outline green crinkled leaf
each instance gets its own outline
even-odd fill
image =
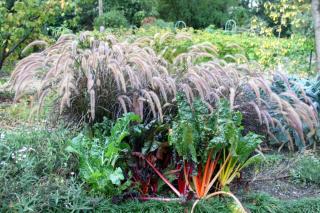
[[[178,104],[178,115],[173,123],[172,132],[169,139],[170,144],[173,145],[180,157],[186,160],[192,161],[196,163],[205,163],[207,160],[209,152],[212,153],[212,158],[215,156],[222,150],[228,155],[230,153],[233,162],[241,167],[248,165],[258,158],[257,156],[250,158],[250,156],[262,141],[261,136],[252,133],[242,136],[242,132],[243,128],[241,124],[242,120],[242,116],[240,112],[236,112],[231,109],[230,108],[228,101],[222,100],[218,103],[216,110],[213,113],[209,114],[208,110],[200,100],[195,100],[191,107],[186,100],[180,97],[181,98],[177,98]]]
[[[172,133],[169,137],[169,143],[174,146],[178,154],[185,160],[191,160],[198,163],[197,156],[198,152],[197,147],[198,142],[199,144],[199,137],[200,133],[199,128],[199,124],[195,115],[197,111],[197,109],[192,110],[191,106],[187,102],[180,94],[177,99],[178,101],[178,113],[177,120],[173,124],[172,129]]]
[[[118,119],[116,123],[112,128],[110,137],[107,138],[105,142],[107,147],[105,151],[105,157],[110,160],[108,161],[113,163],[113,167],[116,159],[120,150],[120,144],[125,137],[129,135],[128,125],[132,122],[139,122],[141,121],[139,116],[135,114],[131,113],[126,113],[123,117]]]
[[[251,132],[245,136],[240,139],[235,150],[236,156],[238,159],[238,161],[243,163],[248,159],[251,154],[257,147],[262,141],[261,136]]]

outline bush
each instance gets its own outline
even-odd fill
[[[298,163],[297,161],[296,166],[291,172],[292,178],[293,176],[293,181],[305,184],[310,183],[312,183],[320,185],[320,172],[319,174],[320,168],[320,158],[314,155],[306,155],[308,156],[303,156],[299,158]]]
[[[230,19],[232,19],[236,21],[237,26],[242,26],[247,25],[249,24],[251,15],[249,10],[248,9],[241,6],[234,6],[236,7],[232,7],[229,12],[230,16]]]
[[[144,20],[145,17],[146,19],[146,15],[145,11],[138,11],[138,12],[134,14],[133,21],[133,22],[136,26],[140,26],[141,25],[143,20]]]
[[[161,19],[157,19],[155,22],[155,26],[160,27],[158,28],[170,29],[174,29],[174,23],[172,22],[165,22],[165,21]]]
[[[158,15],[158,0],[106,0],[107,2],[106,4],[110,7],[111,5],[111,10],[119,10],[123,12],[126,18],[130,24],[135,24],[140,27],[140,22],[142,17],[148,17],[152,16],[153,17],[157,17]]]
[[[104,26],[110,28],[115,28],[126,27],[129,25],[127,20],[122,11],[115,10],[111,10],[100,17],[97,17],[94,22],[94,25],[98,30],[100,26]]]
[[[238,1],[232,0],[218,0],[214,1],[204,0],[200,0],[196,2],[195,1],[185,0],[172,1],[166,0],[160,0],[159,9],[160,13],[160,17],[167,21],[171,21],[175,22],[180,20],[185,22],[189,26],[196,28],[204,28],[212,24],[217,26],[222,27],[229,18],[228,9],[232,6],[236,5]]]
[[[212,25],[204,30],[196,30],[189,28],[184,29],[183,32],[188,32],[190,39],[187,43],[180,40],[168,39],[163,42],[161,47],[159,47],[159,52],[168,46],[173,46],[172,49],[177,49],[172,56],[164,57],[168,60],[175,57],[182,52],[177,50],[183,49],[184,52],[193,45],[208,42],[214,45],[218,51],[218,57],[230,62],[236,61],[228,57],[231,55],[242,62],[250,61],[259,64],[263,70],[268,71],[277,69],[279,64],[283,64],[285,68],[285,72],[304,76],[315,75],[313,66],[309,67],[309,61],[310,53],[314,48],[312,39],[300,36],[293,36],[290,38],[281,38],[279,39],[274,37],[260,36],[253,34],[246,33],[232,34],[228,34]],[[136,32],[140,36],[152,36],[158,32],[162,35],[173,31],[169,31],[168,29],[165,31],[155,27],[147,30],[141,29]]]
[[[51,40],[46,38],[43,33],[45,26],[49,26],[55,22],[55,21],[61,13],[58,6],[59,2],[49,1],[26,0],[24,1],[12,1],[6,5],[6,1],[0,1],[0,38],[1,42],[0,49],[0,76],[5,75],[10,72],[15,61],[23,56],[23,48],[29,43],[36,38]]]

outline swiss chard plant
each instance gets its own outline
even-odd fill
[[[199,100],[194,101],[191,107],[183,97],[178,97],[178,114],[176,120],[173,124],[172,130],[169,141],[181,158],[181,174],[178,180],[178,186],[180,194],[186,194],[192,191],[197,199],[206,199],[219,194],[225,194],[234,198],[237,203],[241,206],[240,202],[229,191],[227,187],[230,182],[241,172],[239,171],[260,157],[257,155],[251,157],[252,153],[262,141],[260,136],[250,133],[244,136],[242,135],[241,114],[230,109],[228,102],[222,100],[217,106],[213,113],[209,113],[209,109]],[[215,188],[216,184],[220,187]]]
[[[101,134],[95,134],[99,137],[91,136],[88,134],[80,133],[77,137],[73,138],[70,144],[67,148],[67,151],[74,153],[78,155],[80,164],[79,169],[80,175],[86,183],[90,185],[94,191],[96,191],[114,195],[116,192],[120,193],[131,185],[129,178],[125,178],[124,169],[126,168],[126,164],[121,159],[125,154],[130,152],[130,148],[127,143],[122,142],[129,134],[129,127],[132,122],[140,122],[139,116],[131,113],[127,113],[121,118],[119,118],[115,124],[111,127],[110,134],[106,137],[101,137]],[[107,134],[104,131],[103,134]]]
[[[67,150],[78,155],[80,164],[79,167],[80,175],[91,188],[96,191],[111,195],[123,194],[124,192],[132,197],[136,197],[142,200],[147,200],[155,198],[149,196],[159,193],[159,176],[164,177],[162,174],[171,162],[171,156],[169,151],[167,138],[169,126],[165,123],[160,123],[155,120],[146,124],[140,123],[140,117],[132,113],[127,113],[113,125],[111,121],[106,119],[101,123],[97,123],[86,131],[85,130],[72,140]],[[140,196],[136,193],[133,191],[138,191]]]

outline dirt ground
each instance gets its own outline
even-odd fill
[[[298,154],[291,156],[284,154],[277,154],[283,159],[278,159],[273,162],[270,162],[266,164],[262,164],[261,166],[253,166],[244,170],[241,175],[241,178],[231,187],[235,189],[231,191],[246,192],[263,192],[271,195],[276,198],[288,200],[302,198],[318,196],[320,195],[320,185],[308,183],[307,184],[299,183],[293,181],[290,171],[295,167],[295,164],[298,158]]]

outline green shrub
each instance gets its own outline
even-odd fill
[[[36,39],[50,40],[44,36],[43,30],[44,26],[50,25],[60,16],[61,12],[58,6],[59,2],[49,1],[26,0],[24,1],[11,1],[11,4],[6,4],[7,1],[0,1],[0,38],[1,42],[0,49],[0,76],[10,72],[12,67],[15,63],[15,60],[22,58],[23,49],[27,44]]]
[[[144,32],[148,33],[147,32],[155,30],[156,31],[165,29],[166,30],[171,30],[173,31],[175,27],[174,28],[174,23],[172,22],[167,22],[162,19],[157,19],[153,22],[144,24],[142,28],[139,29],[144,29],[148,30]],[[140,35],[139,31],[138,32]]]
[[[143,20],[146,16],[146,15],[145,11],[138,11],[138,12],[134,14],[133,21],[133,22],[136,26],[140,26]]]
[[[262,36],[258,36],[254,34],[247,33],[231,34],[226,33],[220,29],[216,29],[216,26],[209,26],[204,30],[195,30],[191,28],[184,29],[183,32],[187,32],[190,36],[190,40],[187,44],[174,39],[164,41],[159,48],[159,52],[163,51],[168,46],[178,50],[182,48],[182,46],[185,51],[192,46],[206,42],[214,45],[218,51],[218,57],[230,62],[235,62],[235,58],[242,63],[247,61],[251,62],[258,63],[263,70],[267,71],[271,69],[277,69],[279,64],[283,64],[285,69],[281,71],[302,76],[314,75],[313,62],[310,70],[308,58],[310,57],[310,53],[314,48],[314,43],[313,39],[307,38],[299,35],[295,35],[289,38],[281,38]],[[170,32],[168,29],[165,31],[155,27],[146,29],[144,28],[140,29],[135,33],[141,36],[153,36],[157,33],[165,34]],[[170,60],[182,52],[176,52],[172,55],[165,56],[166,60]],[[231,55],[234,58],[227,58]]]
[[[160,0],[159,9],[160,13],[160,17],[168,21],[173,21],[175,22],[180,20],[185,22],[189,26],[196,28],[204,28],[212,24],[222,27],[229,18],[228,9],[233,6],[237,5],[237,1],[233,0],[214,0],[216,1],[204,0],[193,1],[187,0],[174,0],[176,1],[168,0]]]
[[[98,30],[100,26],[102,26],[110,28],[114,27],[115,28],[126,27],[129,25],[127,20],[122,11],[116,10],[112,10],[99,17],[97,17],[94,22],[94,25]]]
[[[320,158],[314,155],[306,155],[308,156],[303,156],[299,158],[296,164],[296,166],[291,172],[291,176],[292,174],[293,181],[305,184],[310,183],[312,183],[320,185]]]
[[[244,26],[248,24],[249,24],[251,15],[249,10],[246,8],[242,6],[234,6],[236,7],[232,7],[229,12],[230,14],[230,19],[232,19],[236,21],[237,26]]]
[[[266,154],[265,156],[264,154],[264,159],[261,163],[261,165],[266,166],[268,167],[273,166],[281,162],[284,158],[285,157],[281,154]]]

